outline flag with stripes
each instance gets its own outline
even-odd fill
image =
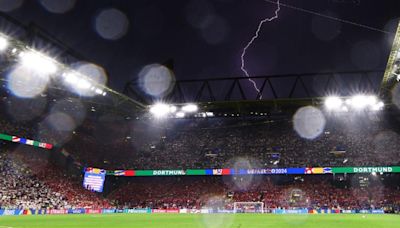
[[[16,136],[12,136],[12,142],[20,142],[20,138]]]
[[[34,143],[34,141],[29,139],[26,140],[26,145],[33,145]]]

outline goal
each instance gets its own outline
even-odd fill
[[[234,213],[264,213],[264,203],[262,202],[234,202]]]

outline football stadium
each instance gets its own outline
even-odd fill
[[[154,228],[315,228],[383,228],[400,227],[400,2],[395,0],[381,1],[347,0],[173,0],[95,0],[0,0],[0,228],[41,228],[68,227],[103,228],[145,227]]]

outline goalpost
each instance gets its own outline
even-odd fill
[[[234,202],[234,213],[264,213],[264,202]]]

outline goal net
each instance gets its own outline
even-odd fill
[[[234,202],[234,213],[264,213],[264,203],[262,202]]]

